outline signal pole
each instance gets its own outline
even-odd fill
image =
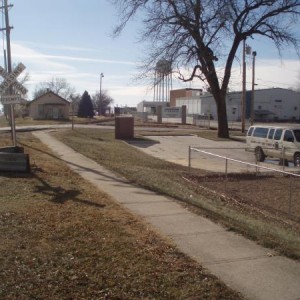
[[[5,65],[7,66],[7,72],[10,74],[12,71],[11,50],[10,37],[10,32],[13,27],[10,27],[9,22],[9,18],[8,9],[9,7],[13,7],[13,5],[9,5],[7,4],[7,0],[4,0],[4,6],[0,7],[2,9],[4,9],[5,19],[5,28],[2,28],[1,31],[6,31],[6,37],[7,57],[7,61],[5,61]],[[13,145],[16,146],[16,140],[15,123],[14,108],[14,104],[10,104],[10,120],[11,124],[12,134]],[[12,87],[10,87],[9,90],[9,95],[12,95]]]
[[[4,6],[5,7],[1,7],[2,9],[4,8],[5,16],[5,23],[6,27],[1,30],[6,30],[6,35],[7,53],[7,69],[8,73],[11,73],[12,69],[11,54],[10,36],[10,32],[13,27],[10,27],[9,22],[9,18],[8,9],[9,7],[13,7],[13,5],[9,5],[7,4],[7,0],[4,0]]]

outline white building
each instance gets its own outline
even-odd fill
[[[157,107],[159,106],[166,107],[169,105],[169,102],[163,101],[143,101],[137,104],[137,112],[142,113],[147,113],[151,115],[155,115],[157,111]]]
[[[300,121],[300,93],[292,90],[279,88],[273,88],[267,89],[256,90],[254,93],[254,117],[256,121]],[[217,119],[217,114],[216,105],[213,96],[210,94],[204,94],[198,90],[187,89],[183,90],[177,90],[171,91],[171,106],[178,106],[187,105],[187,115],[198,115],[207,116],[211,115],[215,119]],[[227,115],[229,121],[241,121],[241,106],[242,92],[233,92],[228,94],[226,99],[227,105]],[[251,105],[251,91],[246,91],[246,119],[250,119]]]

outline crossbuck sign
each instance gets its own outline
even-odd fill
[[[6,93],[10,86],[13,86],[15,91],[19,92],[22,94],[26,94],[27,90],[23,85],[16,80],[19,75],[23,72],[26,67],[21,63],[19,63],[15,69],[11,73],[7,73],[5,69],[0,66],[0,74],[4,79],[4,80],[0,85],[0,90],[1,100],[2,104],[8,104],[19,103],[21,98],[20,95],[6,95]]]

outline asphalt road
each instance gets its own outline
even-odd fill
[[[135,141],[130,143],[139,149],[152,156],[175,163],[187,166],[189,165],[189,146],[217,155],[253,164],[255,164],[255,158],[253,153],[245,152],[246,144],[240,141],[214,141],[191,135],[183,136],[169,136],[171,130],[167,128],[161,128],[143,127],[142,131],[156,131],[160,132],[160,136],[155,136],[147,137],[152,140],[149,142]],[[225,158],[215,157],[211,155],[193,151],[191,153],[191,167],[204,169],[210,171],[225,172],[226,164]],[[55,125],[49,125],[25,126],[17,127],[17,131],[30,131],[51,129],[60,128],[71,128],[71,124],[59,124]],[[227,160],[227,168],[228,172],[251,172],[255,171],[255,167]],[[278,161],[268,160],[260,166],[281,170],[284,168],[278,165]],[[75,125],[75,127],[90,128],[102,128],[114,130],[114,126],[104,126],[91,124],[83,125]],[[300,171],[291,165],[283,169],[286,171]],[[11,130],[9,126],[4,128],[0,128],[0,132],[6,132]],[[168,136],[161,136],[162,131],[168,131]],[[176,130],[174,127],[172,130]]]

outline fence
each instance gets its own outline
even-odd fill
[[[194,114],[193,116],[192,114],[193,122],[192,124],[196,126],[210,129],[211,122],[212,118],[210,116],[200,115]]]
[[[192,177],[195,183],[203,187],[225,195],[236,201],[254,206],[260,209],[276,215],[284,215],[295,220],[300,221],[300,181],[299,168],[291,168],[296,173],[260,165],[257,163],[251,163],[208,152],[208,148],[204,149],[189,146],[189,152],[188,163],[190,175],[192,171],[192,163],[201,159],[203,163],[217,166],[216,172],[210,172],[203,175],[194,172]],[[198,157],[192,157],[192,153],[197,153]],[[198,162],[198,168],[202,167]]]

